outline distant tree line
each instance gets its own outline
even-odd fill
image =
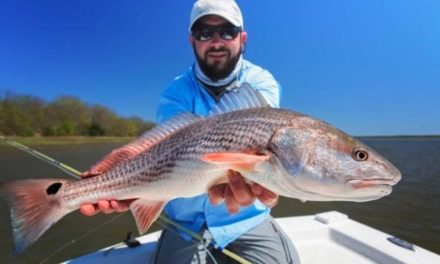
[[[94,105],[86,104],[76,97],[68,96],[63,96],[58,98],[51,102],[47,102],[40,98],[29,95],[20,95],[6,91],[0,98],[0,134],[8,136],[136,136],[154,127],[154,123],[145,121],[138,117],[123,118],[107,108],[99,105]]]

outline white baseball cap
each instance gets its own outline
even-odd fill
[[[243,19],[242,14],[235,0],[199,0],[194,3],[191,13],[190,18],[190,22],[189,31],[190,31],[195,22],[200,18],[207,15],[215,15],[220,16],[227,20],[235,26],[243,28]]]

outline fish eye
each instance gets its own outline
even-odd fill
[[[359,149],[355,149],[353,152],[352,157],[357,161],[365,161],[367,160],[369,156],[367,151]]]

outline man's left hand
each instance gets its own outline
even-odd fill
[[[227,175],[228,179],[228,183],[216,185],[212,187],[208,190],[208,195],[212,204],[217,205],[224,201],[230,213],[237,213],[242,206],[247,206],[253,203],[257,199],[270,208],[274,207],[278,202],[278,195],[256,183],[250,184],[246,183],[245,179],[237,171],[229,170]]]

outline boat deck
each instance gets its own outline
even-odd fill
[[[298,262],[310,264],[319,263],[351,264],[384,263],[388,264],[399,263],[416,263],[435,264],[440,263],[440,256],[425,249],[394,238],[399,245],[390,241],[393,236],[353,220],[346,215],[335,211],[313,215],[280,218],[276,219],[283,229],[290,237],[298,252]],[[66,262],[67,263],[140,263],[148,263],[156,247],[156,242],[160,235],[160,231],[136,238],[141,242],[142,246],[134,248],[128,248],[123,242]]]

